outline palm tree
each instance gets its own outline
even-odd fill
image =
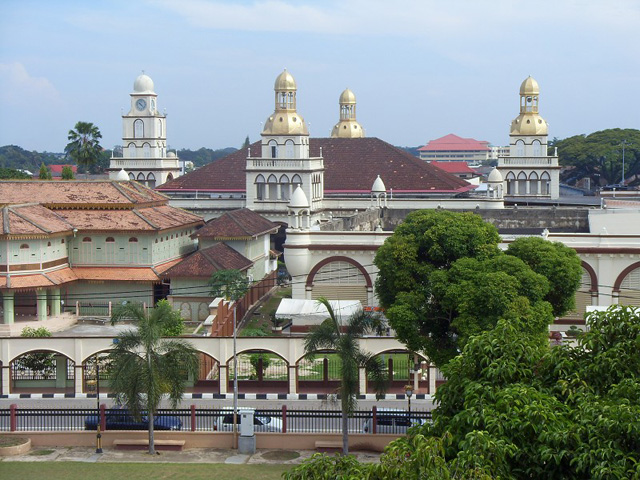
[[[70,141],[65,148],[65,153],[75,161],[77,165],[85,167],[85,172],[88,173],[89,167],[97,162],[101,156],[102,148],[99,143],[99,140],[102,136],[97,126],[89,122],[83,122],[81,121],[76,123],[75,130],[70,130],[68,134],[68,140]]]
[[[131,320],[137,325],[137,329],[128,330],[120,334],[109,355],[111,364],[110,377],[110,386],[116,395],[117,402],[124,404],[136,420],[140,420],[142,412],[146,410],[148,417],[149,445],[149,454],[155,454],[154,441],[154,417],[163,395],[168,394],[172,408],[176,408],[181,400],[189,377],[197,375],[199,364],[198,353],[189,342],[181,339],[162,339],[175,325],[176,313],[167,301],[160,301],[149,315],[141,305],[130,303],[116,309],[111,318],[112,325],[121,320]]]
[[[341,382],[338,391],[341,399],[343,446],[343,454],[348,455],[348,416],[355,410],[359,384],[358,380],[359,368],[364,367],[373,382],[377,399],[385,393],[388,383],[386,372],[380,359],[361,349],[358,340],[367,334],[373,333],[382,334],[384,327],[384,323],[379,315],[361,310],[353,314],[343,323],[335,313],[329,301],[325,298],[321,298],[317,301],[327,309],[329,317],[311,331],[305,340],[305,357],[312,358],[316,352],[323,350],[331,350],[335,351],[340,360],[340,372]]]

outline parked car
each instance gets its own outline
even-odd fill
[[[106,426],[107,430],[148,430],[148,416],[142,416],[140,421],[136,421],[127,409],[110,409],[105,412],[106,420]],[[178,417],[167,415],[156,415],[154,418],[154,430],[182,430],[182,422]],[[96,430],[99,422],[99,415],[90,415],[86,417],[84,422],[85,430]]]
[[[378,409],[376,417],[376,433],[385,434],[403,434],[407,433],[408,429],[412,427],[424,424],[426,420],[409,415],[406,411],[390,409]],[[372,433],[373,418],[368,418],[363,425],[363,433]]]
[[[265,432],[282,432],[282,423],[281,419],[266,415],[254,414],[254,430],[256,433]],[[216,417],[214,420],[214,430],[219,431],[233,431],[233,409],[225,409],[224,414]],[[237,423],[240,424],[240,413],[237,416]]]

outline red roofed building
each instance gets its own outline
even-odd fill
[[[467,162],[440,162],[434,161],[430,163],[431,165],[441,169],[448,173],[452,174],[474,185],[479,185],[479,180],[481,176],[477,171],[470,167]]]
[[[460,137],[454,134],[449,134],[443,137],[429,141],[427,145],[419,148],[420,158],[428,162],[436,161],[443,162],[465,162],[471,164],[479,164],[489,159],[491,151],[489,142]]]
[[[75,165],[49,165],[50,170],[53,178],[62,177],[62,171],[64,167],[70,167],[75,177],[77,174],[77,166]]]

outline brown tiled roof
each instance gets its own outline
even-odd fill
[[[256,236],[273,232],[278,230],[279,226],[256,213],[248,209],[244,208],[225,213],[219,217],[208,221],[205,225],[192,235],[193,238],[201,237],[224,240],[227,239],[240,239],[251,238]]]
[[[27,204],[25,205],[18,205],[6,206],[0,209],[0,234],[9,235],[46,235],[63,232],[70,232],[74,227],[68,223],[54,212],[38,204]]]
[[[422,160],[377,138],[372,137],[355,139],[335,138],[310,138],[310,157],[319,157],[321,148],[325,168],[324,177],[325,193],[369,193],[377,175],[380,175],[387,189],[392,189],[396,192],[437,193],[446,193],[453,194],[463,192],[472,188],[468,182],[435,168]],[[245,191],[246,149],[241,149],[223,158],[164,184],[157,190],[164,191]],[[261,143],[257,142],[250,146],[251,157],[261,156]]]
[[[89,210],[63,209],[55,211],[58,215],[80,230],[87,231],[97,230],[104,231],[156,231],[180,227],[181,226],[200,224],[204,221],[200,217],[180,209],[164,205],[159,206],[128,210],[109,210],[93,209]]]
[[[11,274],[9,283],[6,276],[0,276],[0,288],[23,289],[28,289],[46,287],[52,287],[77,280],[77,277],[69,267],[67,267],[51,272],[23,275]]]
[[[84,181],[80,180],[55,182],[49,181],[18,181],[2,180],[0,184],[0,205],[29,203],[36,201],[48,207],[59,208],[83,208],[99,206],[106,208],[126,208],[134,205],[163,204],[167,203],[167,197],[135,182],[95,181]]]
[[[173,278],[186,277],[209,277],[215,272],[221,270],[235,269],[242,271],[252,267],[252,262],[225,243],[218,243],[205,249],[196,251],[179,263],[162,274],[163,277]]]
[[[79,280],[93,280],[116,281],[142,281],[159,282],[160,280],[151,267],[122,267],[74,267],[73,270]]]

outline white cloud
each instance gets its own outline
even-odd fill
[[[0,99],[3,103],[7,103],[13,105],[23,104],[27,98],[29,103],[38,103],[43,101],[49,104],[60,104],[60,94],[54,86],[47,78],[31,76],[22,63],[16,62],[11,63],[0,63]]]

